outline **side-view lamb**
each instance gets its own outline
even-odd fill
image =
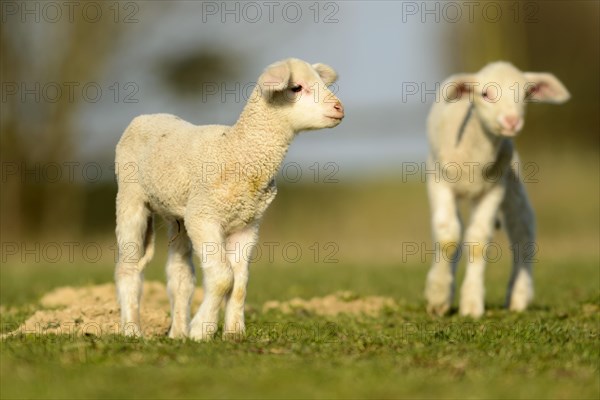
[[[438,99],[431,109],[428,120],[428,134],[430,152],[427,163],[427,186],[432,215],[433,238],[436,252],[432,266],[427,275],[425,293],[428,312],[434,315],[443,315],[449,311],[453,299],[455,272],[461,253],[468,257],[465,277],[460,291],[459,314],[479,318],[484,312],[484,273],[486,262],[486,246],[491,242],[498,217],[506,228],[513,252],[513,267],[506,299],[507,308],[514,311],[524,311],[533,298],[532,267],[536,254],[534,214],[519,174],[518,156],[513,147],[513,139],[523,127],[526,104],[532,102],[564,103],[571,96],[560,81],[550,73],[522,72],[507,62],[493,62],[474,74],[459,74],[449,77],[440,87]],[[457,203],[461,198],[471,203],[470,219],[461,242],[462,230]]]
[[[265,211],[276,195],[275,176],[295,135],[301,131],[335,127],[343,120],[344,112],[342,104],[328,87],[338,78],[332,67],[322,64],[310,64],[298,59],[286,59],[268,66],[258,79],[257,84],[239,118],[233,126],[213,125],[197,126],[168,114],[143,115],[134,119],[126,129],[116,148],[116,165],[118,188],[116,203],[116,233],[119,252],[115,275],[123,333],[130,335],[141,335],[139,311],[144,269],[152,257],[154,244],[153,223],[154,215],[162,215],[169,227],[169,251],[166,269],[172,321],[169,333],[170,338],[190,337],[195,340],[208,340],[216,333],[220,305],[225,301],[224,337],[240,337],[245,332],[244,309],[248,276],[248,248],[256,244],[259,224]],[[190,324],[191,299],[195,286],[195,272],[192,260],[193,251],[201,259],[203,275],[204,299]]]

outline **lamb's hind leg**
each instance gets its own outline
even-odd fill
[[[513,252],[513,267],[506,298],[506,305],[510,310],[517,311],[525,310],[533,298],[533,287],[532,266],[537,248],[535,241],[535,220],[534,213],[527,197],[524,185],[511,170],[507,185],[507,191],[501,206],[507,231]]]
[[[124,334],[135,336],[141,335],[139,308],[143,282],[143,270],[152,257],[154,247],[153,218],[151,212],[140,198],[119,192],[117,196],[117,219],[116,232],[118,248],[118,258],[115,273],[117,292],[121,310],[121,329]]]
[[[191,302],[195,286],[195,273],[194,266],[192,262],[192,246],[186,230],[182,222],[175,221],[170,221],[169,230],[169,251],[166,269],[167,275],[167,288],[171,305],[171,315],[172,321],[169,333],[169,337],[174,338],[179,338],[188,336],[189,332]]]

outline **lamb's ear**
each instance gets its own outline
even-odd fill
[[[542,73],[526,72],[524,75],[527,81],[526,92],[526,100],[534,102],[543,102],[559,104],[565,102],[570,99],[570,94],[564,85],[551,73]]]
[[[277,62],[267,67],[263,73],[258,79],[258,83],[262,90],[268,92],[281,91],[288,88],[291,75],[291,71],[287,63],[283,62]]]
[[[335,82],[338,78],[336,71],[331,67],[325,64],[318,63],[311,65],[317,72],[325,84],[329,85]]]
[[[454,102],[459,100],[466,96],[471,99],[474,91],[476,88],[478,83],[475,75],[471,74],[457,74],[451,76],[443,82],[441,89],[441,94],[444,101],[450,102]]]

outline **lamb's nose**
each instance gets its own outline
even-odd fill
[[[338,101],[334,106],[334,108],[338,111],[342,113],[344,112],[343,106],[342,106],[341,102]]]
[[[507,127],[513,129],[517,128],[520,122],[520,117],[516,115],[506,115],[508,116],[504,116],[504,121]]]

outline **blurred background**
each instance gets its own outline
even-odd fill
[[[599,2],[591,1],[391,2],[387,1],[241,2],[164,1],[120,2],[2,2],[1,67],[2,96],[0,121],[2,273],[12,265],[45,266],[61,264],[77,267],[96,264],[109,271],[114,257],[114,148],[125,127],[136,115],[157,112],[173,113],[195,124],[233,124],[245,103],[251,87],[265,65],[290,56],[332,65],[341,77],[334,87],[346,110],[345,122],[333,130],[304,133],[293,143],[279,178],[279,196],[267,213],[261,229],[261,243],[296,244],[303,252],[300,258],[277,249],[273,257],[259,256],[256,263],[279,265],[306,264],[413,265],[427,269],[427,254],[408,254],[407,242],[431,249],[428,206],[424,182],[419,172],[427,154],[425,122],[437,85],[454,72],[475,72],[489,61],[508,60],[523,71],[552,71],[570,91],[573,99],[561,106],[530,104],[523,134],[516,141],[528,174],[527,186],[539,219],[539,260],[599,260],[599,152],[600,110]],[[167,240],[162,221],[157,221],[159,259],[164,258]]]

